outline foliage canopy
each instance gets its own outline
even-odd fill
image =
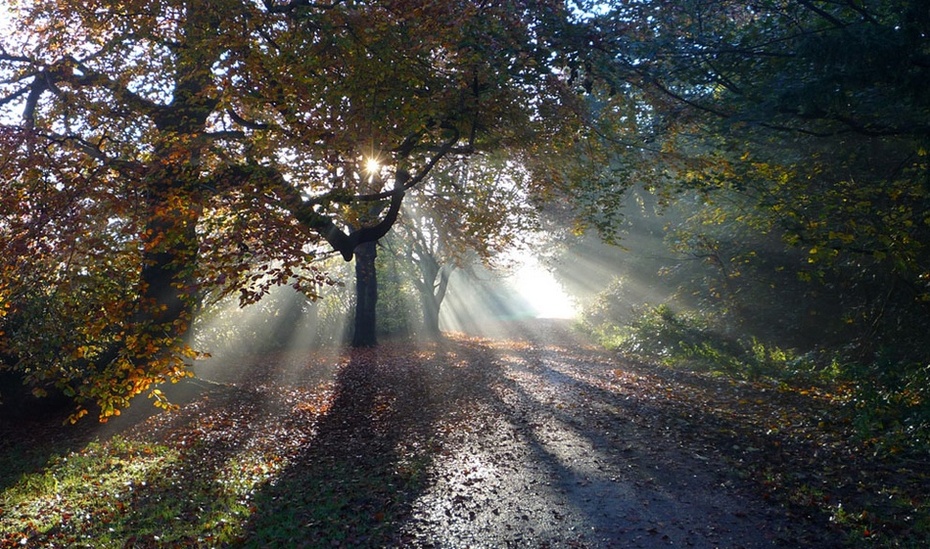
[[[204,297],[238,293],[243,304],[257,300],[274,284],[288,283],[311,296],[332,280],[313,263],[331,249],[352,260],[359,245],[381,239],[396,221],[405,193],[415,192],[436,166],[454,158],[498,149],[527,150],[576,132],[581,122],[568,80],[552,70],[562,56],[558,31],[572,20],[564,3],[533,0],[492,2],[356,1],[133,1],[110,4],[77,0],[37,2],[15,8],[14,32],[0,43],[0,107],[2,118],[3,273],[0,302],[3,312],[2,361],[38,388],[51,383],[83,403],[96,402],[105,418],[156,382],[186,375],[182,357],[193,355],[183,340],[194,311]],[[365,172],[366,158],[375,158],[380,166],[376,173]]]
[[[930,138],[930,14],[925,3],[913,0],[837,2],[811,0],[797,1],[660,1],[615,3],[591,24],[604,46],[601,63],[590,66],[592,73],[630,98],[623,87],[637,81],[637,105],[631,118],[627,100],[606,108],[617,120],[614,140],[634,143],[620,158],[627,170],[669,206],[667,245],[681,260],[666,269],[691,308],[704,318],[697,323],[707,338],[744,339],[736,348],[752,349],[754,336],[775,347],[826,352],[828,365],[838,361],[863,392],[904,403],[928,423],[926,379],[929,353],[925,329],[930,313],[930,167],[927,154]],[[675,316],[647,314],[641,326],[654,326]]]

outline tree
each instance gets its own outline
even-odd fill
[[[260,298],[272,283],[290,283],[311,294],[325,275],[311,266],[326,245],[355,263],[361,276],[373,272],[374,245],[394,225],[406,194],[415,191],[444,159],[485,150],[520,148],[577,127],[566,82],[549,69],[560,55],[552,35],[569,14],[562,3],[530,0],[491,2],[343,1],[325,4],[306,1],[169,0],[155,3],[136,0],[112,4],[71,0],[35,2],[15,13],[14,33],[0,41],[0,98],[5,158],[16,158],[3,164],[3,195],[28,199],[6,210],[0,227],[10,238],[4,261],[3,307],[9,318],[26,319],[25,298],[45,299],[73,291],[75,273],[95,272],[93,289],[107,315],[98,328],[82,328],[90,344],[66,346],[50,367],[38,362],[15,323],[6,322],[3,349],[6,365],[29,373],[29,382],[52,382],[84,405],[95,401],[104,419],[154,383],[187,375],[182,358],[191,354],[183,338],[202,296],[239,292],[244,303]],[[61,222],[66,213],[103,229],[107,245],[120,251],[116,266],[97,259],[99,240]],[[373,344],[374,287],[358,284],[370,299],[359,299],[355,344]],[[381,161],[375,178],[360,166],[366,156]]]
[[[153,383],[186,375],[182,359],[191,354],[183,340],[200,294],[200,280],[215,275],[197,263],[200,241],[196,231],[209,195],[232,189],[235,173],[223,157],[239,145],[237,132],[227,132],[216,118],[226,94],[217,76],[255,31],[235,28],[246,23],[252,7],[226,3],[127,4],[100,10],[95,3],[37,3],[21,16],[19,31],[2,46],[3,105],[7,121],[16,114],[21,123],[6,127],[5,154],[20,160],[4,164],[4,184],[12,187],[14,197],[27,201],[28,211],[6,210],[4,229],[23,225],[28,231],[11,231],[12,259],[46,269],[27,287],[20,268],[8,280],[11,297],[30,287],[44,296],[73,295],[75,277],[99,273],[102,263],[95,254],[108,251],[90,229],[96,225],[104,236],[111,232],[120,255],[115,286],[99,285],[92,287],[102,314],[89,314],[101,320],[81,329],[89,341],[67,338],[58,357],[47,365],[37,361],[29,343],[22,340],[24,330],[11,334],[12,363],[29,374],[27,381],[51,381],[80,402],[96,401],[104,418],[126,405],[131,396],[147,389]],[[298,259],[285,256],[293,247],[283,245],[278,256],[288,270]],[[307,244],[307,233],[291,229],[290,240]],[[64,201],[65,212],[49,209],[50,200]],[[81,222],[70,228],[61,213],[69,213]],[[48,240],[47,246],[37,251],[34,243]]]
[[[405,206],[391,247],[415,267],[413,282],[420,300],[425,336],[432,338],[440,338],[439,318],[441,306],[453,271],[479,261],[490,266],[503,251],[525,242],[537,226],[537,210],[525,194],[529,188],[530,174],[514,159],[496,155],[473,158],[453,165],[434,176],[416,197]]]
[[[599,45],[597,61],[586,66],[596,85],[616,88],[626,101],[636,99],[637,125],[600,126],[614,143],[634,141],[644,154],[623,154],[628,170],[638,174],[668,202],[691,214],[675,236],[677,250],[702,260],[707,270],[697,279],[712,283],[721,298],[704,300],[706,309],[735,330],[780,326],[778,321],[802,310],[816,313],[818,331],[793,339],[806,350],[825,346],[833,359],[845,366],[859,387],[877,387],[882,399],[923,408],[926,423],[926,369],[927,346],[924,327],[930,314],[930,213],[928,209],[930,98],[923,83],[930,77],[930,13],[922,1],[846,2],[807,0],[795,2],[661,1],[612,4],[588,26]],[[764,319],[756,302],[773,304]],[[599,99],[609,105],[614,99],[602,91]],[[751,274],[767,284],[750,284]],[[636,87],[632,96],[623,85]]]
[[[361,79],[353,88],[378,90],[378,96],[356,108],[376,120],[372,138],[373,150],[394,152],[393,166],[385,171],[396,180],[392,188],[355,197],[356,202],[394,197],[382,221],[362,241],[378,241],[395,222],[403,191],[424,185],[425,174],[450,156],[461,156],[499,148],[522,148],[552,132],[550,127],[536,119],[571,115],[563,106],[564,82],[551,78],[548,63],[552,50],[547,42],[553,17],[565,17],[564,9],[555,3],[509,2],[476,5],[464,2],[438,6],[431,3],[388,3],[378,9],[358,13],[346,20],[347,32],[339,28],[328,28],[327,36],[344,32],[341,59],[364,56],[357,64],[361,69],[348,77]],[[357,264],[355,346],[375,343],[374,316],[376,297],[375,259],[377,248],[372,244],[353,249],[333,238],[326,237],[348,260],[354,252]],[[417,154],[423,156],[418,174],[408,173],[405,164]],[[406,118],[403,125],[396,122],[399,113]],[[338,97],[345,97],[349,92],[343,89]],[[385,127],[382,120],[396,121]]]
[[[921,84],[928,70],[926,33],[930,17],[921,3],[906,0],[878,3],[826,2],[768,3],[690,1],[682,2],[615,3],[587,26],[597,47],[597,59],[584,65],[585,79],[613,88],[620,100],[601,90],[600,99],[614,126],[599,125],[616,144],[633,143],[646,154],[623,156],[628,171],[639,173],[654,189],[664,185],[668,197],[678,188],[753,195],[760,208],[744,219],[779,227],[789,246],[803,246],[817,260],[885,262],[885,267],[903,276],[913,298],[922,299],[920,249],[918,233],[925,230],[923,200],[929,100]],[[663,167],[662,177],[649,175],[655,163]],[[623,110],[633,98],[637,106]],[[765,211],[776,213],[763,222]]]

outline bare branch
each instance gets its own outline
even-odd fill
[[[815,13],[823,19],[829,22],[838,28],[844,28],[849,25],[822,9],[814,5],[808,0],[798,0],[800,4],[807,8],[811,11]]]
[[[23,56],[13,55],[7,52],[4,48],[0,47],[0,60],[7,61],[29,63],[33,62],[33,60],[27,57]]]
[[[99,86],[111,92],[121,101],[127,104],[140,114],[152,117],[156,117],[165,112],[166,107],[145,99],[131,91],[111,78],[88,67],[83,63],[69,56],[62,65],[61,70],[56,71],[56,81],[63,82],[79,87]],[[66,70],[69,63],[83,74],[76,74],[72,71]]]
[[[15,101],[22,96],[26,94],[32,90],[29,86],[25,86],[5,97],[0,98],[0,106],[2,106]]]
[[[136,176],[143,172],[143,167],[139,163],[109,156],[101,149],[101,145],[107,138],[106,136],[100,139],[100,141],[96,144],[75,135],[64,135],[48,132],[44,132],[40,135],[52,143],[56,143],[60,145],[70,145],[77,148],[89,157],[95,159],[103,165],[114,169],[124,176],[129,177]]]
[[[46,74],[44,71],[36,75],[29,89],[29,93],[23,113],[23,119],[26,126],[33,129],[35,123],[35,112],[41,97],[49,87],[48,79],[46,78]]]

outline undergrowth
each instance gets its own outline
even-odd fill
[[[821,420],[806,436],[813,442],[819,437],[847,438],[848,451],[875,464],[875,479],[864,469],[856,480],[839,471],[845,467],[823,463],[820,470],[811,474],[822,485],[836,484],[836,488],[867,493],[867,502],[853,510],[802,480],[781,482],[785,487],[783,499],[786,505],[817,507],[848,534],[850,547],[919,547],[930,538],[930,502],[907,483],[926,478],[920,471],[926,469],[930,452],[930,364],[896,360],[893,353],[881,353],[872,361],[855,360],[841,350],[800,352],[775,345],[750,336],[724,333],[698,314],[676,312],[666,305],[638,309],[638,315],[625,325],[590,316],[582,320],[580,328],[595,337],[601,345],[621,353],[670,368],[685,370],[765,387],[778,387],[778,393],[797,396],[802,403],[813,396],[826,401],[832,411],[828,420]],[[798,472],[788,470],[777,475],[802,478]],[[757,464],[764,471],[776,466]]]
[[[243,456],[228,462],[222,470],[207,474],[201,471],[202,460],[192,459],[197,453],[183,452],[166,446],[130,440],[117,436],[105,442],[91,442],[81,449],[50,458],[40,470],[22,475],[15,484],[0,494],[0,528],[4,533],[0,546],[101,547],[144,546],[188,546],[222,544],[236,541],[242,534],[243,522],[251,513],[248,495],[268,479],[267,471],[254,460]]]
[[[842,396],[841,403],[861,438],[886,446],[889,451],[898,452],[907,447],[923,452],[930,449],[930,364],[896,361],[889,353],[867,363],[850,358],[839,351],[814,350],[803,353],[768,343],[750,335],[729,334],[716,330],[710,322],[696,314],[676,312],[666,305],[644,308],[627,326],[607,322],[583,322],[583,329],[593,334],[602,346],[633,356],[658,362],[666,366],[706,372],[746,381],[768,380],[791,387],[807,387],[813,384],[826,387],[844,387],[832,393]]]

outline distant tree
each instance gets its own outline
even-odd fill
[[[526,194],[530,189],[530,175],[516,160],[498,156],[473,158],[450,166],[434,176],[416,197],[406,205],[391,244],[393,251],[416,267],[412,278],[421,305],[424,333],[432,338],[440,337],[439,316],[452,271],[476,262],[492,265],[501,253],[526,241],[537,226],[537,211]]]

